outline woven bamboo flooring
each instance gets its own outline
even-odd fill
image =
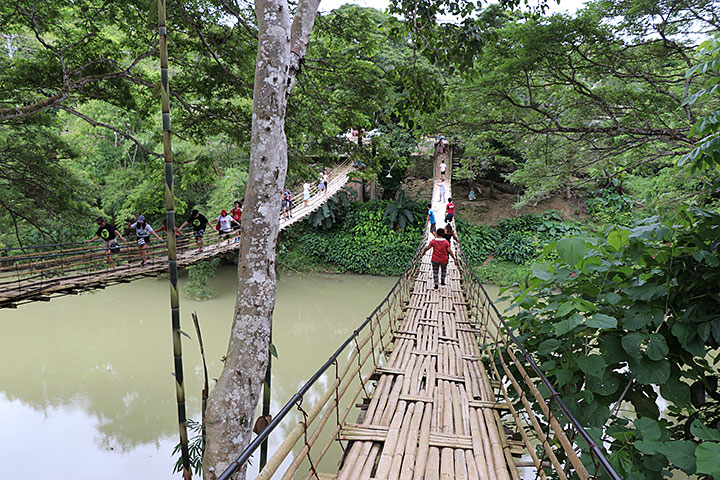
[[[380,374],[374,394],[359,423],[345,423],[339,437],[351,443],[337,476],[337,480],[374,479],[418,480],[423,479],[519,479],[512,456],[512,443],[506,439],[499,412],[506,407],[495,398],[492,384],[481,360],[475,329],[469,319],[459,273],[454,263],[450,260],[446,285],[434,290],[430,259],[432,251],[427,251],[415,280],[409,304],[405,308],[400,328],[394,332],[392,351],[386,364],[376,370]],[[439,225],[443,225],[445,203],[439,201],[437,184],[433,193],[433,206]]]

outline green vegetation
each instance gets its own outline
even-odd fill
[[[160,226],[164,212],[162,146],[158,96],[160,75],[155,54],[157,38],[149,20],[151,3],[141,5],[125,0],[110,4],[87,0],[65,4],[43,4],[22,0],[0,7],[0,29],[4,43],[0,55],[0,191],[0,245],[12,247],[24,244],[82,240],[92,235],[94,216],[103,215],[122,230],[133,214],[143,213],[154,227]],[[359,175],[371,181],[380,173],[384,198],[391,199],[412,164],[409,154],[419,142],[421,118],[440,106],[443,95],[441,69],[415,53],[407,39],[396,34],[400,21],[377,10],[348,5],[317,18],[298,85],[289,101],[286,129],[289,163],[287,183],[295,192],[302,180],[316,181],[324,166],[334,166],[341,157],[352,157],[367,166]],[[255,15],[250,5],[211,5],[201,1],[170,13],[173,32],[171,43],[173,139],[176,211],[181,218],[195,207],[211,219],[244,195],[250,146],[250,127],[257,38]],[[359,145],[347,141],[342,135],[351,129],[374,133]],[[322,223],[329,228],[331,212],[324,208]],[[391,169],[393,180],[385,178]]]
[[[541,257],[547,244],[557,239],[579,233],[582,228],[579,223],[564,221],[556,211],[546,211],[539,215],[526,214],[513,218],[504,219],[495,226],[481,225],[472,225],[460,218],[456,222],[463,252],[471,266],[475,266],[480,279],[484,282],[493,283],[503,286],[508,286],[518,283],[523,283],[529,271],[529,264]]]
[[[524,308],[512,321],[577,416],[612,451],[611,461],[626,479],[654,479],[679,471],[702,478],[720,477],[720,415],[717,366],[720,331],[718,232],[720,225],[720,16],[717,1],[594,0],[572,15],[508,10],[521,2],[512,0],[482,7],[470,2],[417,4],[395,0],[388,13],[349,4],[319,17],[287,109],[288,185],[317,180],[321,169],[345,158],[365,164],[358,181],[375,182],[382,200],[354,204],[346,195],[337,196],[305,222],[281,234],[277,264],[292,269],[399,275],[417,250],[426,212],[401,192],[419,139],[441,132],[457,145],[461,164],[453,173],[453,181],[508,183],[518,190],[517,208],[561,196],[588,215],[585,225],[564,220],[555,212],[520,215],[491,226],[456,220],[464,255],[483,281],[521,286],[515,301]],[[158,227],[164,207],[155,33],[147,25],[153,15],[146,4],[130,1],[18,2],[0,3],[0,29],[5,43],[0,55],[0,245],[84,240],[92,235],[94,216],[105,215],[121,229],[125,220],[140,212]],[[257,31],[251,4],[194,2],[170,19],[176,212],[182,216],[195,207],[211,218],[246,192]],[[209,285],[217,261],[191,266],[185,293],[196,298],[212,298]],[[342,135],[350,129],[363,131],[359,145],[345,140]],[[629,421],[619,410],[629,404],[637,418]],[[437,20],[446,13],[464,18],[460,23]],[[659,397],[668,403],[667,412],[658,411]]]
[[[341,220],[328,230],[312,228],[309,223],[305,223],[284,234],[282,238],[278,258],[279,265],[299,270],[331,270],[339,272],[350,271],[358,273],[377,275],[400,275],[416,252],[421,239],[424,226],[424,210],[420,205],[404,204],[412,213],[414,221],[407,224],[404,230],[396,230],[389,227],[383,219],[385,211],[390,205],[389,201],[377,200],[369,203],[353,203],[345,206]]]
[[[493,284],[503,286],[508,286],[516,284],[524,285],[531,271],[530,266],[525,264],[520,264],[499,260],[491,260],[486,265],[474,267],[476,274],[480,282],[487,284]]]
[[[219,257],[211,260],[202,261],[187,268],[189,280],[183,288],[183,293],[189,297],[198,300],[208,300],[216,297],[216,291],[206,283],[216,275],[217,269],[220,262]]]
[[[533,351],[577,418],[585,425],[592,427],[595,438],[604,438],[611,446],[611,462],[624,478],[659,478],[663,470],[717,475],[720,471],[720,460],[705,458],[705,454],[720,444],[706,444],[696,452],[696,445],[704,440],[720,441],[715,428],[719,419],[716,400],[719,396],[714,356],[720,342],[720,298],[716,295],[720,278],[717,227],[720,222],[720,214],[697,209],[681,211],[670,219],[649,218],[631,228],[608,227],[599,235],[561,239],[548,245],[559,257],[555,263],[542,262],[533,265],[528,288],[516,293],[515,301],[522,309],[511,321],[529,350]],[[623,400],[631,405],[636,418],[632,421],[619,411]],[[657,403],[660,396],[669,404],[662,413]]]

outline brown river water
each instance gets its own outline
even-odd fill
[[[0,466],[2,479],[176,479],[181,477],[171,473],[175,460],[170,453],[177,442],[176,411],[167,280],[144,279],[90,293],[54,299],[49,302],[23,305],[15,310],[0,310]],[[396,278],[353,275],[307,274],[283,274],[278,279],[278,299],[274,318],[273,335],[279,358],[273,360],[271,411],[276,413],[388,293]],[[236,290],[235,267],[222,267],[211,283],[218,293],[216,300],[200,302],[181,297],[181,323],[191,339],[183,337],[183,356],[189,417],[199,420],[203,370],[190,314],[194,311],[199,315],[211,379],[219,376],[228,341]],[[271,438],[270,451],[282,441],[283,434],[293,428],[298,419],[288,419]],[[327,381],[322,378],[316,389],[309,391],[307,403],[320,394]]]

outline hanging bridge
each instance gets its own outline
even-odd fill
[[[430,260],[431,252],[421,253],[430,236],[428,229],[416,255],[385,299],[274,417],[267,426],[218,479],[229,480],[275,432],[283,441],[268,460],[261,456],[258,480],[301,478],[323,480],[390,479],[396,480],[449,479],[509,480],[532,479],[619,479],[600,447],[580,425],[535,362],[515,336],[464,259],[461,245],[453,245],[459,263],[449,262],[447,284],[435,290]],[[440,202],[436,184],[431,200],[439,226],[444,223],[445,204]],[[320,398],[311,404],[307,399],[313,386],[320,390]],[[276,428],[296,417],[296,426]]]
[[[218,478],[231,479],[273,435],[280,443],[269,459],[261,458],[258,480],[303,478],[321,480],[389,479],[406,480],[437,479],[522,480],[620,478],[604,455],[603,448],[579,424],[534,360],[515,336],[464,259],[461,243],[453,246],[458,262],[450,261],[446,284],[435,290],[430,262],[431,252],[422,253],[431,235],[427,229],[415,256],[388,295],[306,383],[276,414],[267,426]],[[116,257],[117,269],[107,269],[104,248],[70,245],[27,248],[22,254],[0,258],[0,307],[11,307],[23,302],[49,300],[53,295],[70,294],[132,280],[136,277],[156,274],[167,267],[167,253],[163,243],[152,246],[150,262],[140,267],[137,249],[127,244]],[[331,172],[327,195],[315,192],[306,208],[298,194],[292,219],[279,221],[282,230],[319,208],[347,183],[352,166],[347,162]],[[178,263],[185,266],[235,250],[237,243],[225,243],[213,232],[201,253],[190,239],[179,239]],[[439,226],[444,224],[445,203],[440,201],[436,184],[431,200]],[[439,162],[444,158],[448,166],[446,196],[450,198],[451,161],[443,154],[437,156],[435,178],[439,177]]]
[[[121,251],[113,256],[116,268],[111,270],[107,264],[105,249],[101,242],[88,243],[84,242],[29,246],[2,250],[0,258],[0,308],[12,308],[23,302],[47,301],[55,296],[73,294],[131,281],[135,278],[154,275],[167,270],[167,243],[150,243],[148,250],[149,261],[144,265],[140,264],[141,259],[135,242],[121,243]],[[311,187],[312,195],[307,207],[304,205],[302,192],[294,192],[292,218],[280,218],[280,231],[300,221],[322,206],[345,186],[354,167],[350,161],[346,161],[329,172],[328,184],[326,193],[319,192],[315,184]],[[177,238],[178,265],[184,267],[228,253],[237,249],[240,245],[233,239],[221,239],[219,233],[211,227],[214,223],[211,218],[204,239],[203,251],[198,250],[191,232]]]

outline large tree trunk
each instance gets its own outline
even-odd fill
[[[258,47],[254,88],[251,152],[248,183],[245,198],[238,264],[238,292],[228,351],[222,374],[210,394],[206,416],[207,442],[203,461],[204,479],[213,480],[234,460],[249,442],[251,429],[269,354],[270,326],[276,298],[275,258],[281,205],[279,201],[287,171],[287,147],[284,129],[287,99],[301,64],[320,0],[301,0],[291,27],[288,0],[256,0],[255,7],[258,26]],[[239,476],[244,478],[244,468]]]

